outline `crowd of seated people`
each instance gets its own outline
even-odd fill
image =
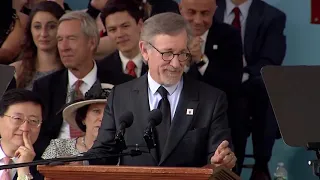
[[[62,0],[2,0],[0,8],[0,14],[2,18],[0,25],[0,64],[15,66],[15,74],[6,93],[0,101],[0,129],[2,154],[0,154],[0,165],[6,164],[7,157],[16,163],[49,158],[75,156],[90,150],[98,136],[98,130],[106,115],[104,108],[116,116],[121,112],[114,112],[113,107],[106,106],[107,101],[120,84],[137,81],[142,78],[149,77],[151,71],[155,71],[152,59],[143,52],[151,49],[159,53],[163,60],[172,66],[165,68],[174,77],[176,64],[183,65],[183,81],[190,78],[216,88],[225,93],[228,106],[226,110],[228,126],[231,130],[230,136],[232,140],[227,144],[221,143],[221,147],[230,145],[227,155],[234,153],[237,159],[233,171],[240,176],[243,166],[247,137],[252,133],[255,164],[250,179],[271,179],[268,164],[272,155],[272,150],[278,129],[259,69],[267,65],[281,65],[286,52],[286,38],[284,34],[286,14],[261,0],[182,0],[178,2],[171,0],[90,0],[86,9],[74,11]],[[187,39],[187,49],[179,52],[171,48],[163,48],[156,45],[153,40],[147,42],[141,37],[145,30],[145,21],[167,12],[179,15],[191,29]],[[0,171],[0,177],[33,176],[34,179],[43,179],[34,166],[10,171]],[[179,36],[180,30],[163,29],[163,37],[167,33]],[[12,138],[3,129],[11,129],[20,135]],[[169,97],[171,111],[175,112],[179,105],[175,109]],[[161,32],[155,28],[148,37]],[[151,104],[154,99],[146,92]],[[178,87],[167,95],[173,96]],[[26,102],[32,110],[24,109]],[[174,65],[175,57],[179,60]],[[128,102],[133,99],[130,95]],[[171,119],[176,116],[173,112]],[[157,73],[161,75],[160,68]],[[10,138],[15,140],[10,143]]]

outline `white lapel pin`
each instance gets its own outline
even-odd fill
[[[193,115],[193,109],[187,109],[187,110],[186,114],[189,115]]]
[[[213,50],[217,50],[218,49],[218,45],[214,44],[213,46]]]

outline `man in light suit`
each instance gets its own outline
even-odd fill
[[[162,123],[155,129],[157,136],[156,140],[158,145],[156,149],[151,149],[151,154],[142,154],[141,156],[131,157],[120,157],[120,165],[149,166],[169,166],[200,167],[210,163],[216,166],[224,166],[228,168],[233,168],[237,159],[231,149],[230,132],[226,113],[227,107],[227,102],[225,93],[213,87],[184,75],[184,67],[190,59],[190,54],[187,47],[191,36],[191,31],[187,23],[182,16],[175,13],[162,13],[149,18],[144,24],[139,45],[142,54],[144,58],[148,63],[149,69],[148,73],[141,77],[130,82],[114,87],[109,97],[102,124],[96,141],[88,153],[99,154],[114,154],[118,153],[115,141],[115,134],[119,128],[120,123],[119,118],[124,112],[131,111],[134,117],[134,121],[131,127],[126,129],[125,138],[127,145],[137,144],[141,147],[147,146],[143,139],[144,131],[148,124],[147,118],[150,111],[157,108],[161,109],[162,115]],[[89,164],[116,164],[119,158],[109,158],[92,161]]]
[[[277,130],[277,126],[260,73],[261,68],[267,65],[281,65],[285,56],[286,48],[286,39],[284,34],[284,30],[286,21],[286,16],[283,12],[261,0],[216,0],[219,7],[214,16],[219,20],[232,25],[239,29],[241,32],[244,50],[243,58],[245,63],[243,78],[243,82],[240,91],[239,109],[236,115],[239,121],[239,127],[249,123],[252,127],[253,150],[254,152],[255,164],[252,175],[251,180],[258,179],[271,179],[268,167],[268,163],[271,157],[273,145],[276,137]],[[238,163],[238,173],[241,173],[241,166],[243,162],[246,144],[247,135],[249,130],[244,131],[234,131],[235,151],[239,159]],[[240,130],[247,127],[237,128]]]

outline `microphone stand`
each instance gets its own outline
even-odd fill
[[[152,126],[151,128],[147,128],[144,132],[144,136],[143,136],[147,145],[147,146],[149,150],[149,151],[157,146],[156,141],[154,135],[154,129]]]
[[[7,169],[17,168],[22,167],[40,165],[48,165],[53,166],[58,165],[62,165],[68,162],[82,161],[87,160],[99,159],[104,158],[119,157],[128,156],[132,156],[132,157],[141,155],[142,153],[143,152],[138,149],[140,148],[136,148],[136,149],[130,151],[126,153],[112,154],[103,154],[94,155],[92,154],[73,157],[61,158],[48,159],[44,160],[40,160],[24,163],[11,164],[7,165],[0,166],[0,170]]]

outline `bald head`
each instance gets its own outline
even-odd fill
[[[195,36],[200,36],[202,35],[211,27],[212,23],[213,16],[215,12],[217,6],[216,5],[216,0],[181,0],[180,4],[179,5],[181,15],[189,22],[192,28],[194,37]]]

